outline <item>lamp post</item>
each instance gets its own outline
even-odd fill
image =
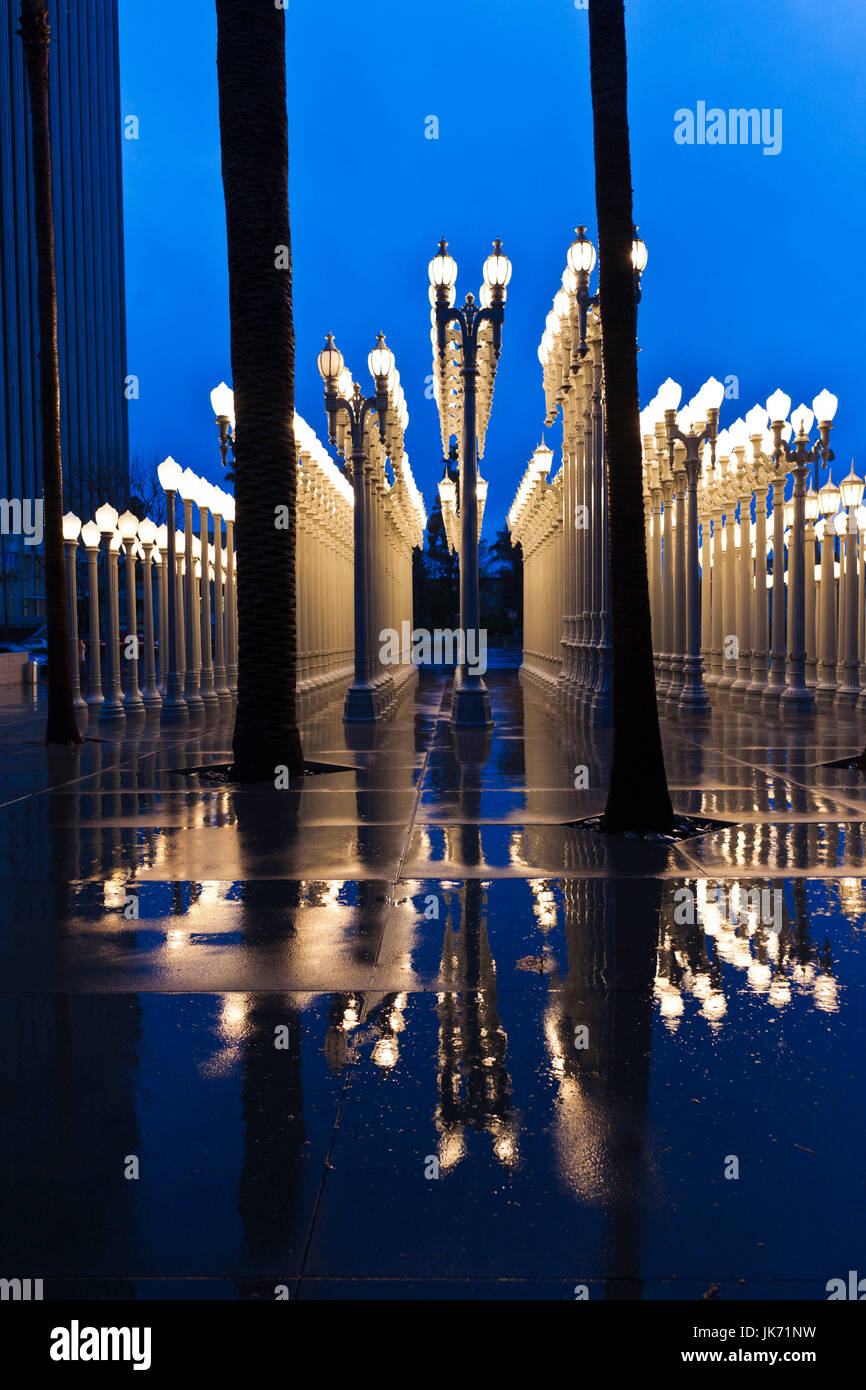
[[[224,494],[223,501],[223,516],[226,526],[226,543],[224,555],[225,595],[226,685],[233,700],[237,693],[237,638],[236,565],[233,535],[235,519],[235,500],[232,495]]]
[[[767,410],[771,418],[777,464],[785,460],[794,476],[793,505],[794,513],[789,556],[787,684],[780,697],[781,704],[796,711],[811,712],[815,707],[815,697],[805,684],[805,497],[809,466],[814,465],[817,484],[819,464],[825,466],[834,458],[828,445],[837,400],[824,390],[814,400],[819,422],[819,439],[813,448],[809,449],[809,434],[814,419],[813,412],[801,404],[792,414],[791,421],[795,431],[792,446],[783,441],[782,434],[791,399],[778,389],[767,401]]]
[[[214,632],[215,647],[213,680],[220,707],[226,717],[230,716],[232,708],[231,695],[226,680],[225,629],[225,596],[223,576],[222,522],[227,496],[221,489],[214,487],[210,490],[214,531]]]
[[[854,473],[852,458],[851,472],[840,484],[841,500],[847,514],[847,523],[844,535],[844,551],[839,604],[840,623],[843,627],[843,644],[841,652],[841,677],[836,698],[837,707],[853,709],[857,702],[860,691],[859,676],[857,548],[858,544],[857,511],[863,499],[864,481]]]
[[[122,541],[117,527],[118,513],[110,504],[105,504],[96,511],[95,519],[101,533],[106,539],[106,596],[107,612],[106,635],[107,673],[107,691],[99,712],[99,721],[107,723],[125,723],[126,716],[120,678],[118,569],[117,564],[118,554]]]
[[[201,676],[200,693],[207,715],[219,714],[220,700],[215,688],[211,643],[211,596],[209,573],[209,517],[214,489],[205,479],[199,479],[196,500],[199,508],[201,557],[200,624],[201,656]]]
[[[145,518],[139,523],[138,534],[143,553],[142,577],[144,651],[144,687],[142,691],[142,702],[147,713],[160,712],[162,705],[162,699],[157,685],[155,663],[153,602],[153,575],[152,564],[158,529],[152,520]]]
[[[368,359],[368,366],[375,383],[375,396],[362,398],[360,384],[354,383],[330,332],[318,360],[318,367],[325,386],[325,406],[328,418],[330,440],[333,444],[349,430],[352,478],[354,490],[354,679],[346,694],[343,718],[348,723],[374,722],[382,712],[385,700],[382,684],[374,679],[373,632],[376,598],[372,550],[373,519],[372,512],[372,481],[366,436],[369,417],[375,413],[381,444],[386,445],[389,420],[389,380],[394,370],[394,358],[381,333]]]
[[[165,694],[162,705],[161,723],[182,723],[188,720],[189,711],[183,697],[180,671],[182,663],[180,637],[177,619],[178,601],[178,583],[175,518],[176,495],[182,476],[182,469],[170,456],[159,465],[157,470],[159,481],[165,492],[167,504],[166,541],[163,551],[166,573],[167,651],[161,662],[165,683]]]
[[[718,432],[719,409],[724,395],[724,385],[711,377],[688,405],[685,431],[679,427],[676,408],[665,406],[665,425],[673,467],[675,441],[679,441],[685,448],[685,472],[687,493],[686,536],[678,535],[678,549],[682,548],[685,538],[685,647],[678,707],[693,713],[705,712],[709,707],[709,699],[703,680],[700,628],[701,608],[701,580],[698,550],[698,503],[697,490],[703,445],[709,443],[712,455]]]
[[[484,287],[480,306],[470,292],[461,308],[451,302],[458,271],[444,239],[429,266],[429,277],[435,300],[433,315],[438,353],[433,360],[440,370],[444,368],[449,328],[456,328],[456,343],[460,356],[459,372],[462,419],[460,462],[460,605],[461,649],[452,698],[451,725],[456,728],[492,728],[489,696],[483,678],[467,657],[472,642],[476,656],[480,650],[480,604],[478,550],[479,537],[477,479],[478,393],[483,360],[486,414],[500,351],[506,289],[513,270],[498,238],[493,242],[493,252],[484,263]],[[442,431],[453,432],[450,420]],[[440,416],[444,402],[440,392]]]
[[[66,563],[68,630],[70,653],[70,664],[73,705],[74,709],[87,709],[87,703],[82,696],[80,685],[80,662],[78,626],[76,552],[82,525],[80,518],[70,512],[62,517],[62,526]]]
[[[235,432],[234,398],[232,389],[224,382],[222,382],[210,392],[210,399],[218,427],[220,456],[223,468],[227,468],[229,448],[232,452],[232,462],[234,462],[236,441]]]
[[[184,699],[191,715],[200,715],[204,713],[205,705],[199,690],[200,676],[196,635],[199,631],[199,619],[197,600],[192,509],[199,487],[199,478],[188,468],[182,472],[178,487],[184,506],[184,625],[186,644]]]
[[[135,551],[138,528],[138,518],[127,510],[119,518],[118,527],[125,553],[126,567],[127,635],[127,651],[123,654],[128,663],[127,672],[127,686],[124,698],[124,706],[127,716],[144,713],[145,709],[138,683],[138,633],[136,587],[136,564]]]
[[[100,539],[99,528],[94,521],[88,521],[81,529],[81,539],[86,549],[88,568],[89,634],[87,707],[98,708],[103,702],[101,671],[98,572],[98,554]]]

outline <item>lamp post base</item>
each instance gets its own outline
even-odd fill
[[[368,723],[375,722],[379,717],[382,711],[382,692],[371,685],[359,684],[354,684],[347,690],[344,704],[343,721],[347,723]]]
[[[779,700],[780,708],[784,708],[788,712],[813,714],[816,710],[816,701],[814,692],[804,686],[787,686],[781,693]]]
[[[457,672],[453,690],[450,723],[453,729],[491,729],[493,725],[489,695],[486,686],[479,676],[468,683],[461,681],[459,671]]]

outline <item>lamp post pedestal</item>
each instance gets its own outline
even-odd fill
[[[161,710],[161,723],[178,725],[188,723],[189,711],[183,695],[183,679],[182,675],[183,657],[182,637],[178,620],[179,597],[178,592],[179,577],[176,545],[175,512],[176,490],[166,488],[167,508],[167,550],[162,562],[166,573],[167,621],[167,652],[164,664],[165,676],[165,694]]]

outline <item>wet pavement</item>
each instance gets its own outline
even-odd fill
[[[699,1298],[826,1298],[826,1282],[864,1265],[866,953],[866,776],[819,765],[860,749],[864,730],[829,717],[795,723],[718,708],[703,732],[680,721],[664,723],[667,768],[676,808],[730,824],[676,845],[605,836],[566,823],[602,810],[609,733],[562,726],[554,710],[505,666],[488,671],[495,723],[492,737],[455,740],[448,727],[449,682],[429,672],[384,729],[347,738],[337,704],[306,721],[306,757],[338,767],[289,790],[230,787],[179,771],[229,761],[231,726],[160,738],[146,723],[114,740],[95,728],[79,750],[48,752],[39,745],[43,715],[23,702],[0,708],[0,833],[4,847],[0,944],[0,1276],[44,1278],[46,1297],[235,1298],[554,1298]],[[588,787],[575,789],[576,768],[587,768]]]

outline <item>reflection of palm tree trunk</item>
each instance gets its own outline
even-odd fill
[[[55,267],[49,99],[49,65],[50,31],[47,9],[37,0],[22,0],[21,27],[31,111],[32,157],[35,238],[37,255],[40,382],[41,468],[42,473],[46,620],[48,657],[48,701],[46,740],[49,744],[78,744],[80,738],[73,707],[62,525],[63,489],[60,432],[60,394],[57,331],[57,293]]]
[[[244,781],[273,779],[276,767],[286,766],[292,776],[303,774],[303,757],[296,713],[297,647],[296,568],[296,458],[294,432],[294,342],[288,194],[288,153],[285,78],[285,14],[278,5],[249,5],[248,0],[217,0],[220,128],[228,246],[232,365],[237,431],[235,470],[238,635],[238,700],[233,743],[235,776]]]
[[[615,831],[671,830],[674,817],[667,788],[658,720],[654,673],[644,521],[636,346],[636,310],[631,252],[633,232],[623,0],[591,0],[589,20],[604,377],[609,490],[608,507],[610,563],[613,739],[609,789],[604,818],[605,828]]]
[[[569,972],[562,991],[550,995],[561,1089],[557,1145],[564,1181],[581,1197],[598,1201],[608,1213],[606,1298],[638,1298],[641,1292],[641,1218],[645,1169],[644,1141],[651,1055],[653,985],[662,891],[661,880],[624,880],[616,881],[566,879],[563,889]],[[588,1047],[576,1047],[576,1028],[587,1028]]]

